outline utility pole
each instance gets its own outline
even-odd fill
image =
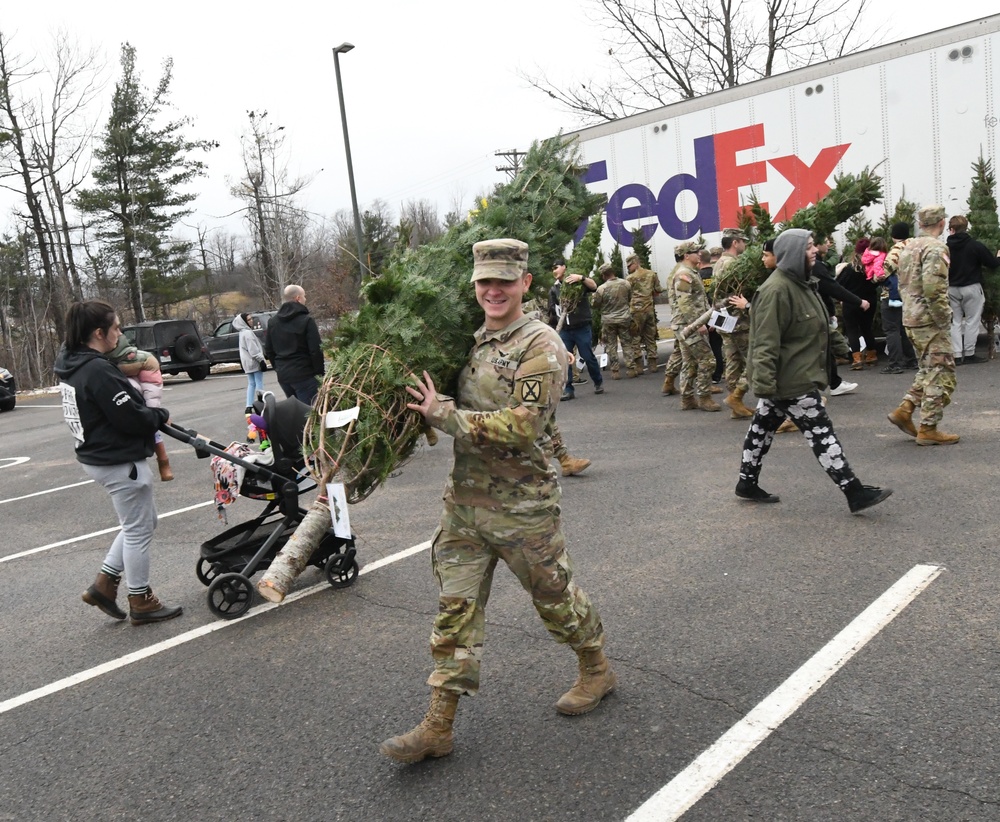
[[[526,156],[526,152],[521,152],[516,149],[506,151],[499,150],[495,152],[495,156],[508,159],[510,164],[505,166],[497,166],[495,170],[500,171],[507,172],[512,181],[520,170],[520,159]]]

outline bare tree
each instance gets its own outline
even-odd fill
[[[544,75],[533,76],[520,72],[523,79],[587,122],[610,121],[642,111],[738,85],[817,62],[832,59],[872,45],[878,38],[877,28],[866,31],[861,23],[871,0],[634,0],[591,0],[597,6],[597,19],[607,28],[611,80],[559,86]]]
[[[245,203],[246,218],[254,241],[262,292],[270,299],[277,299],[284,285],[296,279],[295,273],[303,251],[300,243],[306,231],[309,216],[296,205],[295,198],[315,177],[290,178],[284,148],[284,127],[269,123],[267,111],[248,111],[249,129],[241,138],[243,152],[244,176],[231,186],[231,193]]]

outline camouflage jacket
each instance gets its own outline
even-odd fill
[[[898,285],[903,305],[903,326],[908,327],[924,327],[933,326],[942,330],[949,330],[953,318],[948,293],[949,255],[947,245],[937,237],[922,232],[917,238],[910,241],[900,253],[898,264]]]
[[[640,267],[634,272],[628,275],[626,279],[632,290],[630,307],[633,313],[648,313],[653,311],[655,296],[661,293],[658,277],[655,272]]]
[[[725,270],[734,263],[737,258],[724,253],[714,265],[712,280],[713,285],[712,304],[717,310],[724,311],[737,318],[737,324],[732,333],[748,331],[750,326],[749,313],[748,309],[740,310],[729,304],[728,298],[740,293],[733,278],[724,277]]]
[[[679,331],[705,313],[709,307],[706,293],[699,272],[683,263],[678,263],[668,277],[667,289],[671,311],[671,326],[675,331]]]
[[[627,323],[631,321],[630,303],[632,296],[632,288],[626,280],[617,278],[608,281],[599,286],[592,302],[594,308],[600,308],[603,322]]]
[[[534,317],[523,316],[500,331],[477,330],[469,362],[459,375],[458,400],[440,395],[427,416],[428,423],[454,437],[454,464],[443,499],[456,504],[522,513],[552,506],[561,499],[557,476],[545,452],[549,439],[545,428],[552,418],[565,383],[569,359],[565,346],[556,331]]]

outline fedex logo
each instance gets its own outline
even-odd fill
[[[606,220],[609,232],[617,243],[632,246],[631,232],[624,226],[627,222],[655,216],[665,233],[673,239],[686,240],[700,233],[711,233],[736,224],[742,209],[739,199],[739,188],[768,182],[768,164],[794,186],[784,205],[774,213],[776,220],[785,220],[798,210],[822,198],[831,188],[827,181],[851,143],[823,148],[810,164],[793,155],[744,164],[737,163],[737,152],[764,146],[764,125],[759,124],[694,139],[695,173],[679,173],[667,179],[656,193],[641,183],[628,183],[611,194],[606,209]],[[677,211],[677,200],[682,191],[692,191],[697,201],[697,213],[689,220],[682,220]],[[606,160],[590,163],[583,179],[586,184],[608,180]],[[657,231],[657,224],[650,223],[642,227],[647,240]]]

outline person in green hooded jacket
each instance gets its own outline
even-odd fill
[[[777,267],[756,292],[751,309],[747,375],[749,384],[759,401],[744,442],[736,497],[753,502],[776,503],[780,498],[763,490],[758,483],[763,460],[781,423],[787,418],[803,433],[821,466],[846,496],[852,514],[873,506],[890,496],[893,490],[863,485],[852,472],[823,403],[822,393],[829,384],[830,323],[825,306],[817,291],[817,279],[810,274],[818,252],[812,237],[805,229],[789,229],[779,235],[773,244]]]

